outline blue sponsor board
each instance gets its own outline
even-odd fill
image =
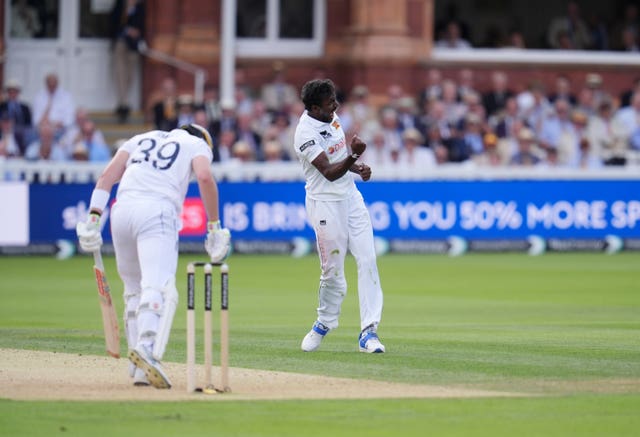
[[[414,182],[370,182],[358,184],[368,205],[376,235],[389,239],[423,240],[443,240],[453,235],[468,239],[525,239],[532,235],[562,239],[600,239],[612,234],[624,238],[640,238],[640,180],[570,181],[436,181]],[[220,183],[221,215],[224,225],[231,229],[235,240],[290,240],[296,237],[314,238],[306,219],[304,183],[299,182],[280,183]],[[35,242],[55,241],[59,239],[75,239],[75,224],[86,217],[89,199],[93,186],[88,184],[52,185],[30,185],[30,241]],[[185,208],[183,241],[202,241],[202,234],[192,229],[202,229],[202,208]],[[198,186],[191,183],[186,197],[198,199]],[[110,240],[107,211],[104,236],[106,241]]]

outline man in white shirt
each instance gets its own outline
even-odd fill
[[[33,122],[34,126],[39,126],[44,123],[52,125],[56,131],[56,138],[60,138],[64,133],[65,129],[73,124],[75,119],[75,103],[70,93],[60,87],[58,77],[55,73],[48,73],[45,79],[45,87],[36,94],[33,105]]]
[[[111,228],[118,272],[124,284],[125,316],[125,327],[130,359],[130,373],[136,385],[150,384],[157,388],[170,388],[171,384],[160,363],[166,348],[178,298],[175,280],[178,258],[178,234],[181,228],[180,214],[191,176],[195,175],[208,220],[205,248],[212,262],[220,262],[227,256],[230,245],[230,232],[220,227],[218,188],[211,171],[212,153],[212,140],[208,131],[199,125],[191,124],[168,132],[156,130],[137,135],[122,144],[98,180],[91,196],[88,221],[78,223],[77,232],[81,248],[88,252],[99,251],[102,243],[100,219],[107,205],[113,185],[118,182],[117,199],[111,210]]]
[[[358,268],[358,290],[360,306],[361,330],[359,337],[359,351],[369,353],[385,353],[385,348],[378,338],[377,329],[381,319],[383,296],[378,273],[371,220],[363,199],[354,182],[351,172],[356,173],[365,181],[370,180],[371,168],[365,164],[356,162],[366,148],[366,144],[356,135],[347,143],[336,111],[338,107],[335,86],[330,79],[308,81],[303,87],[301,95],[305,108],[296,128],[294,139],[295,151],[302,165],[306,181],[306,208],[309,221],[314,229],[321,263],[321,271],[317,319],[301,344],[302,351],[310,352],[316,350],[324,337],[329,331],[337,328],[341,305],[347,291],[347,285],[344,273],[344,261],[348,249],[355,257]]]

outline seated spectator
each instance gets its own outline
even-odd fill
[[[376,121],[376,111],[374,107],[370,102],[368,88],[364,85],[358,85],[353,88],[347,101],[339,108],[341,121],[347,137],[351,137],[350,133],[359,132],[367,125],[372,122]]]
[[[418,118],[416,114],[417,110],[416,111],[415,103],[413,97],[406,96],[401,98],[398,102],[397,112],[398,128],[401,131],[408,129],[416,128],[418,124]]]
[[[235,142],[232,147],[231,152],[231,161],[234,162],[243,163],[252,162],[256,161],[256,156],[255,152],[252,148],[247,142],[241,140]]]
[[[625,133],[620,123],[613,118],[614,111],[613,104],[610,99],[605,99],[600,103],[596,114],[589,119],[586,135],[588,139],[593,153],[599,156],[602,161],[607,165],[623,165],[626,161],[626,152],[627,146]]]
[[[640,42],[638,37],[633,30],[629,29],[622,30],[621,41],[621,45],[620,50],[626,52],[633,52],[635,53],[640,51]]]
[[[503,137],[513,136],[513,126],[516,121],[520,119],[519,114],[519,110],[517,100],[515,97],[509,97],[505,102],[505,107],[491,118],[490,117],[489,123],[496,134],[499,138],[505,138]]]
[[[158,99],[152,106],[154,125],[156,129],[168,131],[178,127],[177,110],[177,105],[176,84],[173,78],[167,77],[162,81]]]
[[[584,50],[591,47],[591,42],[589,32],[586,24],[581,17],[579,5],[576,1],[569,1],[567,4],[567,10],[565,15],[554,18],[551,22],[547,34],[547,41],[550,47],[556,49]]]
[[[458,75],[457,90],[458,102],[465,102],[468,95],[473,94],[477,94],[477,91],[475,87],[475,76],[473,70],[468,68],[464,68],[459,71]]]
[[[104,140],[104,138],[101,133],[97,130],[94,121],[87,119],[81,122],[78,135],[73,143],[73,153],[83,149],[87,155],[87,160],[91,162],[108,162],[111,158],[111,150]]]
[[[263,150],[263,160],[266,162],[280,162],[285,161],[289,158],[285,153],[285,149],[279,141],[275,140],[271,140],[264,143]]]
[[[20,151],[20,155],[23,155],[28,143],[35,139],[36,132],[33,130],[31,109],[29,105],[20,99],[21,85],[16,79],[11,79],[6,82],[5,86],[6,98],[0,104],[0,114],[5,114],[13,120],[13,129]]]
[[[72,151],[75,147],[77,142],[83,138],[82,127],[86,121],[91,121],[90,116],[86,108],[82,107],[76,108],[74,122],[66,131],[60,140],[60,145],[64,147],[66,155],[71,155]],[[101,130],[97,128],[94,123],[91,142],[98,144],[107,144],[103,134]]]
[[[552,108],[546,96],[544,85],[540,82],[535,81],[531,84],[526,94],[523,93],[518,96],[518,103],[519,115],[534,132],[537,136],[540,134],[542,124],[545,118],[552,112]]]
[[[474,114],[468,114],[464,121],[464,128],[463,139],[471,153],[473,155],[479,154],[483,152],[483,127],[480,118]]]
[[[498,152],[497,143],[498,145],[498,137],[493,133],[485,133],[482,138],[482,152],[474,155],[472,159],[475,164],[481,167],[498,167],[503,165],[503,160],[501,156]]]
[[[46,123],[39,124],[38,135],[38,139],[34,140],[27,148],[25,152],[25,159],[32,161],[44,160],[53,161],[67,161],[70,155],[68,155],[55,137],[56,131],[53,125]]]
[[[575,159],[571,166],[574,168],[585,169],[596,169],[601,168],[603,164],[599,156],[598,156],[592,152],[590,143],[588,139],[583,137],[579,140],[579,144]]]
[[[189,94],[183,94],[178,97],[176,105],[177,109],[177,119],[176,128],[184,125],[190,124],[194,122],[194,102],[193,97]]]
[[[574,126],[571,120],[571,108],[569,104],[566,100],[557,100],[555,103],[555,112],[543,121],[540,136],[540,145],[543,149],[556,148],[559,153],[560,161],[564,164],[568,164],[573,154],[573,149],[570,145],[575,143],[574,139],[576,135]]]
[[[506,73],[502,71],[494,71],[491,76],[491,89],[483,95],[483,103],[488,117],[495,114],[504,107],[508,98],[513,96],[514,94],[508,87],[508,77]]]
[[[575,96],[572,91],[572,86],[569,77],[564,75],[560,75],[556,77],[555,83],[554,90],[548,97],[549,102],[555,104],[556,100],[562,99],[567,101],[572,106],[576,104],[577,100]]]
[[[241,112],[237,113],[236,136],[237,142],[243,142],[251,148],[255,160],[262,160],[262,144],[260,135],[252,129],[252,120],[251,113]]]
[[[294,86],[287,82],[286,77],[286,71],[282,62],[276,62],[273,66],[273,75],[271,81],[263,85],[261,91],[261,98],[267,107],[268,110],[272,112],[287,111],[289,105],[293,104],[299,98],[297,90]]]
[[[424,146],[424,139],[420,132],[414,128],[406,129],[402,134],[403,146],[399,151],[396,163],[404,168],[418,170],[426,170],[436,165],[436,162],[433,150]]]
[[[426,82],[424,88],[418,93],[418,103],[420,108],[424,109],[429,101],[440,99],[442,95],[442,74],[440,70],[435,68],[429,68],[426,73]]]
[[[517,140],[518,148],[517,152],[511,157],[510,165],[517,166],[530,167],[536,165],[540,162],[540,158],[535,151],[535,138],[533,132],[527,128],[522,128],[518,134]]]
[[[551,149],[547,149],[545,154],[541,161],[539,162],[538,167],[545,169],[549,169],[551,170],[559,168],[565,168],[566,166],[562,164],[559,160],[559,155],[557,149],[553,148],[549,148]]]
[[[448,151],[448,157],[450,162],[464,162],[471,158],[472,154],[472,150],[468,143],[464,139],[464,135],[463,131],[456,127],[452,126],[451,129],[451,136],[443,141]]]
[[[448,123],[457,127],[466,115],[467,108],[464,103],[458,101],[457,84],[453,81],[448,79],[443,81],[442,86],[442,96],[441,101],[444,108],[444,115]]]
[[[21,157],[23,153],[14,129],[14,122],[10,116],[5,112],[0,112],[0,157],[1,159]]]
[[[218,137],[222,131],[231,130],[235,131],[237,127],[237,119],[235,101],[228,99],[223,99],[220,104],[221,108],[221,115],[219,119],[210,124],[210,133],[215,136]]]
[[[203,109],[206,115],[207,123],[201,126],[207,126],[211,123],[220,119],[221,113],[219,94],[218,87],[208,81],[204,86],[203,99],[202,103],[196,107],[196,110]]]
[[[374,168],[391,165],[390,147],[385,141],[384,133],[378,128],[372,131],[370,138],[366,141],[368,145],[362,158],[367,164]]]
[[[380,116],[380,127],[386,143],[390,149],[394,148],[398,150],[402,148],[402,140],[397,117],[397,111],[390,107],[382,109]]]
[[[640,75],[633,80],[630,88],[625,90],[620,96],[620,107],[624,107],[630,105],[632,95],[637,91],[640,91]]]
[[[630,105],[619,109],[615,115],[615,120],[619,125],[623,132],[627,142],[628,148],[634,150],[640,150],[640,91],[633,93],[631,100]]]
[[[231,161],[232,157],[232,148],[236,141],[236,135],[235,130],[227,129],[221,131],[217,137],[218,141],[214,148],[214,162],[226,162]]]
[[[446,26],[444,33],[441,39],[438,39],[435,44],[435,47],[439,48],[458,49],[468,49],[472,48],[471,44],[466,40],[461,37],[460,29],[459,24],[455,21],[450,21]]]
[[[75,114],[75,104],[71,94],[60,86],[57,74],[53,73],[48,73],[45,78],[45,87],[36,94],[33,105],[33,124],[38,127],[44,124],[48,124],[53,127],[56,138],[60,138],[68,127],[73,123]]]

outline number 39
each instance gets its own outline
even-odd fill
[[[140,147],[136,150],[135,155],[131,158],[131,163],[135,163],[150,162],[154,168],[161,170],[165,170],[171,167],[177,158],[180,148],[180,144],[174,141],[165,143],[156,149],[157,144],[155,139],[145,138],[138,143]],[[149,145],[143,146],[144,143],[148,143]]]

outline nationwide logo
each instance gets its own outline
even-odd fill
[[[331,155],[339,151],[345,147],[346,143],[344,139],[343,138],[340,142],[334,145],[330,146],[329,147],[327,150],[328,154]]]

